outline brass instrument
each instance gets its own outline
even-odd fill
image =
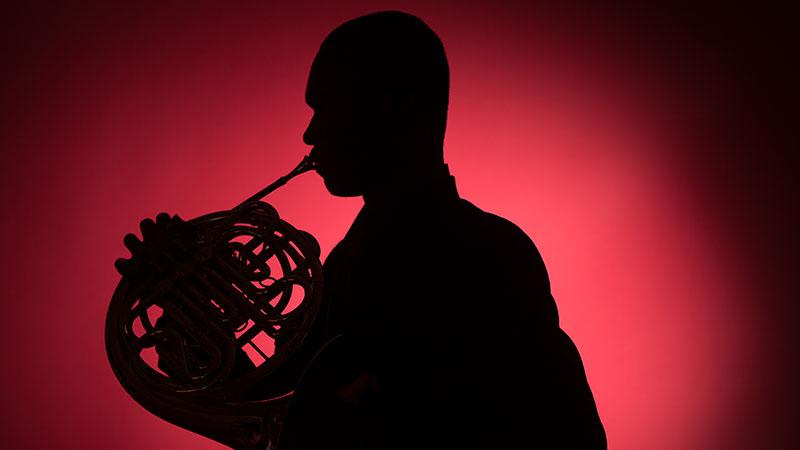
[[[320,305],[322,290],[322,271],[319,245],[313,237],[282,220],[274,208],[259,200],[298,175],[315,168],[308,156],[292,171],[230,210],[211,213],[188,221],[162,214],[154,221],[142,221],[143,243],[130,234],[125,241],[132,252],[130,260],[118,260],[117,267],[123,276],[112,297],[106,318],[105,341],[110,364],[121,385],[144,408],[165,420],[236,449],[275,449],[286,410],[293,394],[290,386],[264,400],[253,396],[248,389],[269,384],[269,379],[298,349],[309,332]]]

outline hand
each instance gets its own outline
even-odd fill
[[[176,266],[179,262],[193,257],[193,250],[196,245],[196,234],[194,228],[177,215],[171,216],[163,212],[156,216],[156,221],[148,218],[141,221],[140,226],[142,240],[132,233],[126,235],[123,239],[123,243],[130,250],[131,258],[120,258],[116,260],[115,267],[119,273],[125,277],[144,279],[155,273],[163,273]]]
[[[336,391],[337,396],[341,399],[354,406],[362,403],[369,395],[369,398],[375,398],[379,395],[380,385],[375,375],[368,372],[363,372],[358,375],[346,385],[339,387]]]

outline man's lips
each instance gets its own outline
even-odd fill
[[[314,169],[317,174],[323,177],[325,176],[326,172],[324,165],[319,163],[320,162],[316,162],[314,165]]]
[[[319,150],[315,145],[310,151],[309,155],[313,163],[314,170],[321,175],[324,170],[322,167],[323,165],[320,160],[319,154]]]

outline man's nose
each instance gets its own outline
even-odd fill
[[[303,140],[305,144],[312,146],[316,144],[318,136],[317,137],[318,132],[317,130],[319,121],[317,113],[314,113],[303,135]]]

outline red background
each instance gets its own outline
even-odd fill
[[[187,218],[230,207],[292,168],[307,151],[300,138],[312,112],[302,103],[307,73],[319,43],[332,28],[350,18],[379,9],[402,9],[421,16],[443,39],[451,65],[451,103],[445,154],[462,196],[517,223],[535,240],[548,267],[563,326],[580,349],[612,450],[790,448],[798,415],[794,351],[797,290],[790,284],[798,248],[795,231],[797,156],[792,150],[791,92],[789,17],[785,12],[707,8],[681,10],[662,7],[614,8],[450,2],[293,2],[289,5],[158,2],[135,6],[76,3],[20,7],[6,13],[2,106],[3,294],[1,447],[12,449],[208,449],[221,447],[152,416],[127,397],[109,369],[103,346],[104,314],[118,277],[111,263],[125,253],[121,236],[138,228],[138,220],[165,210]],[[305,175],[269,198],[286,219],[318,237],[324,254],[342,237],[362,202],[330,197],[316,175]],[[425,275],[412,269],[407,279]]]

